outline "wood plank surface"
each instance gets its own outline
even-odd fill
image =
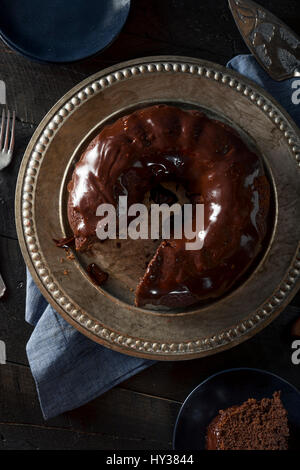
[[[35,385],[29,367],[13,364],[7,364],[0,367],[0,396],[7,399],[0,401],[0,449],[11,449],[16,445],[20,448],[61,448],[134,449],[149,449],[153,448],[166,449],[170,448],[172,440],[172,429],[181,403],[174,400],[168,400],[148,394],[117,387],[81,408],[44,422],[36,395]]]
[[[0,301],[0,340],[5,341],[7,350],[7,365],[0,365],[0,449],[170,449],[174,424],[181,404],[190,391],[203,380],[213,373],[228,368],[245,366],[266,369],[276,373],[300,388],[300,367],[291,363],[291,324],[300,314],[300,298],[299,293],[285,312],[263,331],[250,340],[231,350],[207,358],[185,362],[158,363],[86,405],[45,422],[42,416],[34,383],[28,364],[25,347],[32,329],[24,320],[24,307],[26,282],[25,267],[17,240],[14,218],[14,193],[19,166],[25,149],[38,123],[61,96],[80,81],[103,68],[128,59],[150,55],[170,54],[197,57],[224,64],[236,54],[249,53],[236,28],[225,0],[132,0],[132,6],[127,23],[116,41],[102,53],[88,60],[68,65],[45,65],[30,61],[11,50],[0,41],[0,79],[6,82],[9,108],[17,110],[16,144],[13,163],[0,174],[0,269],[7,286],[7,294]],[[261,4],[272,11],[300,34],[300,0],[260,0]]]

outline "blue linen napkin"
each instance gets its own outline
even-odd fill
[[[296,90],[292,88],[292,84],[296,79],[299,83],[300,77],[279,82],[272,80],[262,68],[258,64],[254,57],[251,55],[239,55],[229,61],[227,67],[231,68],[252,80],[262,87],[274,97],[278,102],[291,116],[297,125],[300,126],[300,104],[293,104],[292,99],[292,95]]]
[[[153,361],[132,357],[113,351],[90,340],[65,321],[46,301],[36,286],[28,270],[27,271],[26,310],[25,318],[27,322],[34,326],[34,330],[27,344],[26,349],[29,363],[35,381],[42,412],[45,420],[67,411],[78,407],[104,393],[111,388],[154,363]]]
[[[28,359],[35,382],[44,418],[48,419],[64,412],[78,407],[90,401],[121,382],[151,365],[152,361],[131,357],[108,349],[87,338],[66,322],[46,301],[35,285],[27,270],[26,320],[35,327],[26,348]],[[226,65],[258,83],[274,96],[278,101],[291,115],[299,127],[300,123],[300,105],[294,105],[291,100],[292,90],[291,84],[293,80],[287,80],[281,83],[275,82],[266,74],[251,55],[243,55],[235,57]]]

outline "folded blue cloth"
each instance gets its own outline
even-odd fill
[[[27,353],[30,366],[35,381],[44,418],[48,419],[71,409],[79,407],[152,364],[154,362],[128,356],[108,349],[91,341],[66,322],[46,301],[35,285],[28,271],[27,274],[26,320],[35,327],[27,346]],[[278,83],[269,78],[251,55],[235,57],[228,63],[228,67],[232,68],[253,80],[270,92],[288,111],[299,126],[300,122],[300,105],[293,105],[291,98],[292,93],[291,80]]]
[[[78,407],[90,401],[116,385],[149,366],[154,362],[152,361],[131,357],[111,350],[94,342],[86,337],[65,321],[46,301],[34,283],[27,269],[26,315],[26,321],[34,326],[34,330],[27,344],[26,349],[30,366],[36,385],[42,411],[45,419],[56,416],[64,412]]]
[[[226,66],[233,69],[252,80],[262,87],[274,97],[278,102],[291,116],[297,125],[300,126],[300,104],[293,104],[292,99],[292,94],[296,90],[292,88],[292,84],[296,79],[299,83],[299,76],[298,78],[286,80],[282,82],[278,82],[271,79],[267,74],[258,64],[254,57],[250,55],[239,55],[232,59]]]

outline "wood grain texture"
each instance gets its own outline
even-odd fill
[[[65,65],[45,65],[29,61],[8,48],[0,41],[0,79],[6,81],[9,107],[17,112],[16,146],[12,164],[0,174],[0,269],[7,286],[7,294],[0,301],[0,339],[6,341],[8,364],[0,367],[0,449],[170,449],[174,423],[181,402],[196,385],[211,374],[223,369],[242,366],[263,368],[279,374],[300,388],[299,366],[293,366],[290,359],[291,351],[290,325],[300,314],[300,296],[295,296],[291,307],[261,333],[236,348],[208,358],[182,363],[159,363],[139,374],[85,406],[46,422],[42,418],[34,383],[27,362],[25,347],[32,328],[24,322],[25,278],[25,268],[16,239],[14,219],[14,192],[19,165],[25,148],[38,123],[56,101],[74,85],[96,71],[121,61],[148,55],[172,54],[196,57],[225,64],[234,54],[249,53],[237,30],[225,0],[133,0],[128,20],[118,39],[101,54],[80,63]],[[300,35],[300,0],[260,0],[260,4],[270,9]]]
[[[8,360],[23,364],[27,364],[27,359],[25,349],[26,343],[30,334],[31,328],[24,320],[24,304],[26,284],[25,267],[17,240],[12,239],[0,236],[0,265],[1,273],[7,288],[5,295],[0,301],[1,322],[0,323],[0,339],[6,343],[6,352]]]
[[[146,394],[117,387],[86,405],[82,414],[82,409],[75,410],[50,420],[45,423],[42,416],[36,394],[35,387],[29,368],[14,364],[8,364],[0,367],[0,396],[7,398],[0,403],[0,449],[19,448],[35,448],[52,449],[63,448],[130,449],[149,449],[153,448],[166,449],[170,447],[172,439],[172,429],[180,406],[180,402],[164,399]]]

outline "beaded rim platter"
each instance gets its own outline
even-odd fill
[[[119,64],[97,73],[80,83],[59,100],[38,126],[26,150],[20,169],[16,193],[16,222],[19,240],[24,258],[36,283],[49,303],[72,325],[91,339],[110,348],[130,355],[159,360],[180,360],[206,356],[229,348],[251,337],[267,325],[281,312],[298,290],[300,278],[300,139],[299,130],[287,113],[260,87],[233,71],[216,64],[186,57],[160,56],[142,58]],[[67,231],[63,219],[64,203],[61,186],[75,151],[95,127],[131,109],[160,102],[170,102],[179,106],[202,107],[228,121],[251,137],[264,160],[272,186],[274,203],[273,229],[266,248],[260,261],[248,278],[227,296],[203,307],[181,312],[163,312],[138,308],[106,292],[92,283],[76,258],[67,265],[68,275],[64,275],[64,266],[61,262],[62,253],[51,239],[64,237]]]

